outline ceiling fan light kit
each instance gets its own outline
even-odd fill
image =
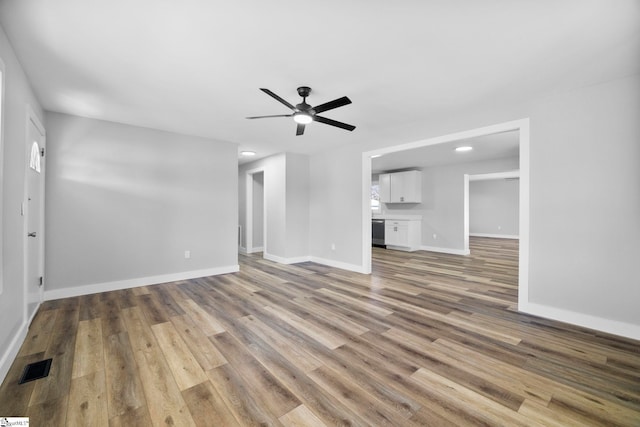
[[[294,106],[270,90],[265,88],[260,88],[260,90],[272,97],[293,111],[293,114],[288,114],[246,117],[249,119],[253,119],[279,117],[292,117],[297,124],[296,136],[304,134],[305,125],[314,121],[350,131],[354,130],[355,126],[316,115],[319,113],[347,105],[351,103],[351,100],[345,96],[314,107],[306,103],[306,99],[311,91],[311,88],[306,86],[297,87],[298,94],[303,98],[302,102]]]
[[[303,124],[308,124],[312,122],[314,118],[310,115],[304,112],[293,113],[293,118],[296,123]]]

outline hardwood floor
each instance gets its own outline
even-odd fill
[[[242,256],[239,273],[45,302],[38,311],[19,354],[0,390],[0,416],[29,416],[32,426],[128,426],[347,425],[402,426],[521,425],[566,426],[575,425],[640,426],[640,342],[517,313],[517,241],[472,238],[470,257],[423,252],[408,253],[374,249],[373,275],[367,276],[310,263],[284,266],[253,256]],[[25,364],[53,357],[50,376],[20,386],[16,384]]]

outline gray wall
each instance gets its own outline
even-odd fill
[[[308,157],[304,155],[283,153],[241,165],[238,170],[239,192],[239,211],[244,213],[239,219],[241,227],[246,230],[246,177],[247,171],[259,169],[264,171],[264,189],[265,199],[264,214],[266,218],[266,240],[264,250],[265,257],[274,257],[283,262],[295,258],[308,256],[309,211],[308,192],[309,186]]]
[[[0,26],[0,59],[4,64],[4,102],[2,106],[3,121],[2,126],[1,181],[2,189],[1,196],[2,242],[0,280],[2,280],[0,298],[0,380],[2,380],[12,361],[11,353],[16,350],[22,342],[12,344],[13,340],[19,339],[20,335],[26,333],[26,317],[23,282],[24,272],[24,249],[23,218],[21,214],[21,204],[24,199],[25,169],[27,162],[25,146],[26,140],[27,106],[29,105],[40,119],[44,118],[43,112],[32,90],[25,74],[4,32]]]
[[[253,175],[253,247],[263,247],[264,227],[264,173],[258,173]]]
[[[535,302],[640,325],[640,279],[636,266],[640,258],[640,119],[640,75],[635,76],[563,94],[543,101],[532,111],[531,146],[531,234],[530,299]]]
[[[510,158],[477,162],[473,162],[422,168],[422,203],[416,204],[383,203],[383,214],[422,215],[422,228],[421,245],[431,247],[460,251],[464,250],[464,174],[479,174],[510,171],[518,169],[519,162],[518,158]],[[420,159],[415,159],[415,165],[420,166]]]
[[[362,237],[362,152],[365,145],[357,144],[350,144],[340,148],[316,154],[310,158],[310,193],[309,206],[310,216],[309,249],[312,256],[321,259],[345,264],[357,267],[363,264],[361,243]]]
[[[298,154],[287,153],[286,201],[287,243],[286,256],[289,258],[304,257],[309,255],[308,237],[309,233],[309,160],[307,156]]]
[[[264,208],[263,213],[266,217],[266,240],[263,249],[265,253],[269,253],[281,257],[285,257],[286,237],[285,211],[286,189],[286,154],[280,154],[241,165],[238,169],[239,194],[238,199],[240,215],[239,222],[243,230],[247,230],[246,206],[247,188],[247,171],[258,169],[263,171]],[[246,248],[246,238],[242,245]]]
[[[525,104],[487,105],[480,108],[426,117],[423,121],[383,132],[362,133],[362,142],[330,150],[311,157],[311,255],[341,262],[362,264],[362,152],[529,117],[531,125],[530,156],[530,230],[529,301],[544,306],[633,325],[640,328],[640,312],[636,303],[640,300],[640,282],[635,267],[640,256],[640,201],[638,160],[640,156],[640,75],[635,75],[533,100]],[[330,241],[340,242],[335,252],[329,249]]]
[[[519,181],[504,179],[491,180],[471,181],[469,185],[469,228],[470,234],[479,234],[501,236],[519,236]]]
[[[47,291],[80,286],[201,270],[237,266],[237,146],[233,144],[108,122],[52,113],[47,113],[48,157],[46,201],[46,265]],[[183,253],[188,249],[192,257],[186,260]]]

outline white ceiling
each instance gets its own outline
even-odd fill
[[[406,169],[416,167],[431,167],[459,163],[466,163],[497,159],[514,158],[519,158],[519,131],[506,132],[422,147],[388,154],[372,159],[372,173],[376,173],[401,169]],[[474,150],[463,152],[456,152],[455,147],[470,146]]]
[[[5,30],[45,110],[54,111],[235,142],[242,149],[254,149],[260,157],[283,151],[311,153],[386,133],[437,114],[469,108],[518,102],[540,95],[640,72],[639,0],[365,0],[308,2],[243,0],[120,0],[98,1],[76,0],[0,0],[0,23]],[[313,122],[302,137],[295,137],[295,124],[288,118],[246,120],[245,116],[289,113],[286,108],[257,89],[265,86],[294,104],[300,101],[295,88],[303,84],[314,88],[308,102],[315,105],[346,95],[354,103],[322,115],[358,126],[354,133]]]

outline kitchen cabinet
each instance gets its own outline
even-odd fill
[[[414,171],[408,171],[380,174],[379,179],[379,193],[381,202],[390,203],[421,203],[421,171],[412,170]]]
[[[419,249],[421,238],[421,221],[417,220],[386,220],[385,225],[385,244],[388,249],[396,249],[408,251],[414,251]]]

